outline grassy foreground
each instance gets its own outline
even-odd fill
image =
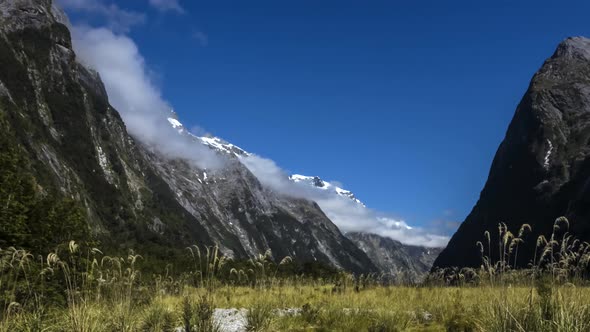
[[[566,234],[557,236],[559,230],[567,227],[567,219],[557,219],[552,237],[537,239],[538,253],[526,269],[516,269],[516,254],[528,227],[524,226],[516,237],[501,224],[499,228],[499,260],[483,254],[492,243],[476,243],[482,254],[482,266],[478,269],[445,270],[434,273],[421,285],[393,284],[389,278],[375,275],[355,276],[343,272],[321,277],[292,273],[294,262],[288,257],[276,263],[269,253],[238,264],[220,255],[217,248],[187,247],[187,262],[183,273],[170,273],[172,265],[162,274],[143,275],[140,263],[145,258],[132,252],[125,257],[107,256],[96,248],[82,247],[73,241],[44,256],[34,256],[27,251],[14,248],[0,249],[0,332],[27,331],[119,332],[146,331],[163,332],[172,331],[199,332],[220,331],[214,312],[218,308],[232,308],[245,309],[246,331],[361,331],[376,332],[399,331],[590,331],[590,289],[586,278],[590,256],[590,244],[570,239]]]
[[[131,293],[141,292],[141,288],[120,296],[87,299],[61,307],[43,306],[30,311],[12,307],[0,324],[0,331],[175,331],[176,327],[187,326],[192,331],[217,331],[212,319],[212,309],[217,308],[246,308],[251,312],[247,317],[249,331],[590,331],[590,289],[586,287],[562,286],[553,288],[545,284],[532,288],[519,286],[448,287],[373,286],[357,291],[352,288],[335,292],[332,285],[307,283],[302,285],[279,285],[263,288],[225,285],[212,290],[188,287],[179,294],[168,294],[161,289],[146,296]],[[290,315],[278,315],[275,309],[299,308],[298,313]]]
[[[269,325],[267,330],[288,331],[559,331],[590,331],[590,289],[567,286],[552,289],[546,294],[539,294],[538,290],[525,287],[409,287],[399,286],[373,287],[358,292],[353,289],[335,294],[329,286],[316,286],[307,285],[299,287],[288,286],[262,290],[247,288],[222,288],[214,293],[213,300],[220,308],[252,308],[266,313]],[[300,315],[276,317],[270,314],[270,308],[302,308]],[[170,297],[161,300],[170,311],[179,305],[180,298]]]

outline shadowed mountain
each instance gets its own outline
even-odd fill
[[[559,44],[555,52],[534,76],[528,89],[517,108],[504,139],[495,155],[487,182],[476,205],[435,262],[435,267],[466,266],[480,266],[482,257],[476,246],[476,241],[483,241],[486,255],[490,255],[484,232],[491,232],[491,257],[493,261],[498,261],[498,222],[504,222],[512,233],[517,235],[522,224],[530,224],[533,233],[525,235],[525,242],[519,251],[517,265],[524,266],[533,258],[537,235],[550,236],[556,218],[566,216],[570,222],[568,231],[583,241],[590,241],[590,39],[576,37],[567,39]],[[565,225],[561,225],[560,236],[565,232]]]

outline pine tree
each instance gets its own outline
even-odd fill
[[[34,179],[29,172],[27,172],[28,167],[27,163],[14,140],[10,135],[6,122],[1,116],[0,119],[0,247],[4,247],[16,244],[22,244],[27,238],[27,228],[28,216],[35,203],[36,196]]]
[[[0,248],[12,246],[30,249],[36,252],[43,252],[63,243],[73,240],[81,241],[88,240],[89,232],[83,209],[77,201],[61,197],[60,194],[46,187],[43,195],[39,190],[29,162],[23,149],[12,134],[9,125],[0,111]]]

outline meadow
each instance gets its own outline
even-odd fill
[[[277,263],[269,252],[238,265],[221,255],[216,247],[202,248],[196,245],[186,249],[189,265],[186,272],[174,275],[170,266],[161,274],[144,275],[140,263],[145,258],[132,252],[123,257],[105,255],[98,249],[80,245],[73,241],[44,256],[35,256],[25,250],[10,248],[0,250],[0,331],[69,331],[82,332],[105,331],[222,331],[214,311],[219,308],[243,308],[246,331],[547,331],[590,331],[590,289],[584,276],[588,266],[590,245],[570,238],[565,232],[557,241],[556,231],[550,238],[538,237],[537,243],[538,254],[526,269],[513,269],[519,241],[530,228],[525,224],[515,236],[500,223],[496,249],[500,258],[492,261],[485,253],[485,248],[493,249],[491,243],[478,243],[482,256],[482,266],[478,269],[451,269],[436,271],[419,284],[404,284],[382,275],[367,275],[355,276],[342,272],[323,277],[286,273],[294,263],[289,256]],[[567,219],[559,218],[554,227],[555,231],[567,228]]]

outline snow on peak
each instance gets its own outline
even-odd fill
[[[239,147],[225,141],[217,137],[201,136],[196,136],[189,133],[185,129],[181,122],[176,119],[172,117],[168,117],[167,120],[173,128],[177,130],[181,134],[187,133],[192,136],[196,139],[201,143],[219,152],[230,154],[233,154],[237,156],[247,156],[252,155]]]
[[[190,135],[199,142],[221,153],[225,153],[239,157],[245,157],[253,155],[237,146],[223,140],[217,137],[207,136],[196,136],[185,130],[185,129],[181,122],[176,119],[175,113],[171,111],[172,115],[166,119],[171,126],[179,132],[179,134]],[[348,198],[366,208],[365,204],[358,200],[352,192],[339,187],[331,183],[327,182],[316,176],[308,176],[297,174],[293,174],[288,178],[295,183],[304,183],[320,190],[333,192],[340,196]]]
[[[330,191],[334,192],[340,196],[346,197],[365,207],[365,204],[358,200],[352,192],[341,188],[328,182],[324,181],[320,178],[316,176],[308,176],[297,174],[293,174],[288,178],[292,181],[296,183],[305,183],[316,188],[321,190]]]
[[[229,154],[233,154],[237,156],[247,156],[252,155],[244,150],[237,146],[227,142],[217,137],[209,137],[203,136],[198,138],[202,143],[220,152]]]
[[[177,119],[175,119],[170,117],[168,118],[167,119],[170,124],[171,124],[174,129],[178,129],[183,128],[182,122],[181,124]]]
[[[290,176],[290,179],[295,182],[299,182],[303,181],[312,180],[313,178],[313,177],[296,174],[294,174]]]

